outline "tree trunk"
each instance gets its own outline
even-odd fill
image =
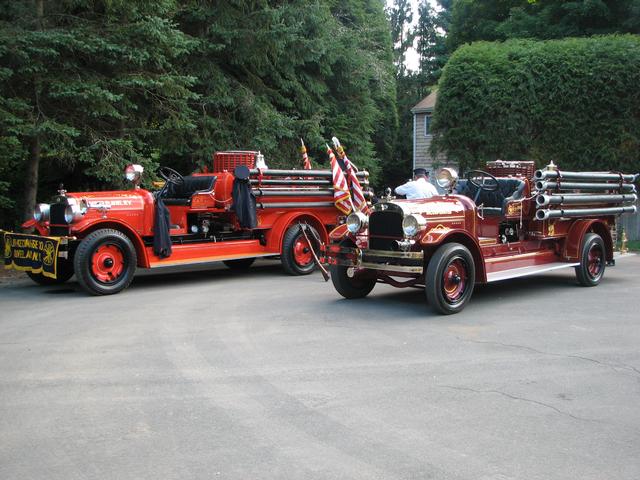
[[[37,198],[38,188],[39,167],[41,155],[41,148],[39,134],[36,133],[30,140],[29,151],[29,156],[27,160],[25,172],[25,186],[24,191],[23,214],[22,216],[24,221],[28,220],[32,217]],[[35,12],[38,23],[39,30],[44,30],[44,0],[35,0]],[[38,110],[37,118],[35,119],[36,127],[39,122],[39,102],[37,86],[34,97],[35,104]]]
[[[35,0],[36,17],[38,21],[38,25],[40,30],[44,30],[44,0]]]
[[[27,161],[25,173],[24,208],[23,206],[23,220],[25,221],[32,218],[33,212],[36,202],[38,187],[38,177],[40,158],[41,154],[39,137],[37,135],[31,138],[29,157]]]

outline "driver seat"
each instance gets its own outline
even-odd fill
[[[191,198],[195,193],[207,192],[211,191],[214,187],[217,177],[213,175],[197,175],[193,176],[183,176],[184,182],[179,185],[167,182],[166,188],[163,197],[164,205],[170,205],[187,206],[191,204]]]
[[[506,206],[510,201],[521,199],[526,185],[524,181],[514,178],[498,178],[498,188],[492,192],[481,190],[476,203],[478,206],[483,204],[483,214],[490,216],[504,216],[506,211]],[[466,179],[459,179],[455,188],[455,193],[466,196],[472,199],[476,197],[477,189]]]

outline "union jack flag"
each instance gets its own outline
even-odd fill
[[[343,172],[331,148],[327,144],[327,153],[330,160],[332,172],[332,177],[334,192],[334,201],[336,208],[346,215],[350,213],[354,208],[347,182]]]
[[[340,158],[343,162],[346,168],[347,180],[351,188],[354,210],[359,210],[368,215],[370,214],[370,210],[365,198],[364,192],[356,174],[358,171],[357,167],[349,160],[344,149],[337,138],[333,136],[332,140]]]
[[[303,163],[303,169],[310,170],[311,168],[311,164],[310,160],[308,156],[306,147],[302,138],[301,139],[301,146],[300,151],[302,155]]]

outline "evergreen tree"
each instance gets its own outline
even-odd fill
[[[417,30],[417,50],[419,55],[421,80],[424,85],[431,85],[435,83],[440,76],[443,68],[449,58],[448,51],[446,44],[446,37],[449,27],[451,0],[444,0],[439,1],[439,12],[433,8],[428,0],[424,0],[419,6],[419,20]]]
[[[462,44],[480,40],[504,40],[510,38],[523,38],[554,39],[568,37],[578,37],[612,33],[640,33],[640,3],[636,0],[458,0],[453,4],[449,45],[452,51]]]
[[[391,27],[391,33],[394,51],[394,63],[396,66],[396,79],[406,76],[406,54],[408,49],[412,46],[415,39],[415,28],[412,27],[413,17],[413,12],[410,0],[394,0],[392,6],[387,9],[387,14]]]
[[[415,29],[412,25],[413,19],[413,11],[409,0],[395,0],[391,7],[387,9],[387,16],[391,25],[391,32],[394,49],[394,63],[396,67],[396,83],[397,113],[399,121],[398,133],[394,145],[394,154],[392,160],[386,164],[384,169],[385,185],[391,185],[399,183],[407,177],[410,171],[412,163],[412,116],[410,109],[419,99],[417,76],[414,72],[408,71],[405,64],[407,51],[411,48],[415,40]]]
[[[201,98],[197,107],[199,137],[193,138],[188,157],[183,158],[184,164],[208,162],[213,150],[230,148],[259,149],[266,153],[268,164],[273,167],[298,165],[299,136],[304,137],[315,163],[326,161],[323,145],[333,135],[339,136],[356,164],[378,174],[381,160],[390,158],[397,123],[395,109],[395,81],[393,75],[391,41],[381,4],[375,0],[347,2],[308,2],[301,0],[286,2],[258,2],[237,0],[215,4],[195,2],[183,11],[179,19],[181,29],[198,39],[198,46],[184,61],[183,68],[198,79],[196,88]]]
[[[22,218],[30,217],[37,195],[39,180],[43,178],[49,192],[56,188],[52,186],[72,174],[77,179],[93,177],[109,184],[116,184],[126,163],[135,162],[153,166],[159,151],[168,152],[179,151],[185,137],[193,131],[192,112],[187,103],[196,96],[190,90],[193,79],[176,71],[173,66],[175,60],[191,48],[190,40],[171,23],[170,18],[176,6],[169,0],[152,4],[146,1],[128,2],[100,2],[91,0],[59,3],[37,0],[34,4],[12,3],[0,12],[0,60],[3,66],[0,79],[0,150],[16,148],[10,159],[24,180],[24,188],[16,177],[9,192],[14,199],[22,189]]]

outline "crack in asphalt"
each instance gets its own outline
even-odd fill
[[[559,414],[581,421],[593,423],[604,423],[599,420],[581,417],[576,416],[568,412],[561,410],[554,406],[546,403],[524,397],[522,397],[498,390],[483,390],[460,386],[450,385],[438,385],[439,387],[462,391],[467,391],[482,394],[497,394],[513,400],[516,400],[525,402],[548,408]]]
[[[461,340],[467,342],[502,346],[508,348],[514,348],[528,351],[539,354],[567,358],[572,358],[592,362],[611,369],[617,372],[621,369],[628,370],[640,375],[640,370],[634,366],[619,362],[613,363],[603,362],[593,358],[576,355],[570,355],[543,351],[527,346],[515,344],[509,344],[492,341],[484,341],[469,339],[463,339],[459,337],[455,337]]]

